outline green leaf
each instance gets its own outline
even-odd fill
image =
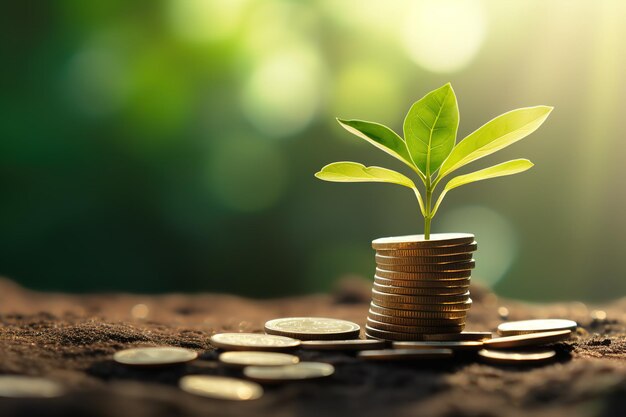
[[[503,114],[493,119],[482,126],[458,143],[441,166],[439,178],[443,178],[444,176],[469,163],[495,152],[520,140],[535,131],[547,118],[553,108],[548,106],[537,106],[535,107],[521,108]]]
[[[408,149],[413,161],[420,170],[429,176],[438,169],[451,152],[455,144],[459,121],[459,112],[455,93],[449,83],[431,92],[412,105],[404,121],[404,135]]]
[[[402,174],[395,171],[380,167],[373,166],[368,168],[362,164],[354,162],[336,162],[324,166],[320,171],[315,174],[316,177],[322,180],[334,182],[381,182],[397,184],[410,188],[416,188],[412,180]]]
[[[365,140],[408,165],[412,168],[417,168],[412,162],[406,145],[403,139],[391,129],[381,124],[359,120],[349,120],[337,119],[341,126],[351,133]]]
[[[376,182],[389,183],[401,185],[412,189],[415,194],[422,212],[425,216],[425,210],[422,197],[412,180],[402,174],[392,170],[375,166],[367,167],[362,164],[354,162],[335,162],[325,166],[318,172],[314,175],[319,179],[334,182]]]
[[[467,184],[492,178],[511,175],[525,171],[531,168],[534,164],[530,161],[526,159],[518,159],[509,161],[487,168],[467,174],[458,176],[452,179],[446,184],[435,205],[433,211],[433,216],[435,215],[441,202],[448,191]]]

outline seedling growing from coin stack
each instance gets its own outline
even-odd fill
[[[404,138],[385,126],[377,123],[359,120],[337,120],[345,129],[398,159],[411,168],[424,185],[423,194],[409,177],[390,169],[374,166],[368,167],[356,162],[335,162],[324,167],[314,175],[321,180],[336,182],[381,182],[401,185],[411,189],[415,193],[424,222],[424,239],[430,239],[431,222],[449,190],[477,181],[520,173],[534,166],[528,159],[516,159],[449,179],[436,198],[436,191],[440,183],[460,168],[472,162],[489,155],[514,143],[534,132],[546,119],[553,108],[548,106],[539,106],[516,109],[495,117],[456,144],[459,116],[457,101],[453,88],[449,83],[429,93],[413,104],[405,118],[403,126]]]

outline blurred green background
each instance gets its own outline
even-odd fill
[[[626,192],[624,101],[626,90],[626,3],[618,1],[510,1],[278,0],[64,1],[12,1],[1,15],[0,273],[32,288],[77,291],[224,291],[261,297],[329,290],[343,276],[373,277],[374,261],[370,241],[375,237],[422,233],[422,221],[412,192],[401,187],[375,184],[329,184],[312,177],[321,166],[337,160],[352,160],[406,171],[400,163],[343,130],[333,119],[337,116],[378,121],[398,130],[412,101],[451,80],[459,99],[461,118],[459,140],[496,115],[515,108],[540,104],[556,106],[545,126],[520,143],[470,166],[472,170],[517,157],[527,157],[537,165],[526,174],[467,186],[450,193],[433,223],[433,232],[474,232],[479,243],[475,280],[491,285],[499,294],[534,300],[580,299],[597,300],[625,295]]]

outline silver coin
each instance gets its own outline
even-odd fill
[[[190,375],[182,377],[179,383],[179,387],[184,391],[196,395],[210,398],[239,401],[253,400],[260,398],[263,394],[263,388],[257,383],[229,377],[202,375]]]
[[[273,382],[292,381],[321,378],[331,376],[334,372],[334,367],[330,364],[318,362],[301,362],[297,364],[285,366],[272,366],[268,367],[250,366],[244,368],[244,375],[251,379],[262,382]]]
[[[115,361],[121,364],[133,366],[157,366],[181,364],[191,361],[197,358],[197,352],[188,349],[177,347],[141,347],[128,349],[116,352],[113,357]]]
[[[360,326],[353,322],[331,318],[315,317],[290,317],[286,318],[280,318],[271,320],[265,323],[265,329],[266,333],[291,337],[302,340],[312,340],[345,339],[356,338],[359,336]]]
[[[62,385],[54,381],[45,378],[19,375],[0,375],[0,397],[11,398],[50,398],[62,396],[66,392]]]
[[[509,364],[513,365],[537,362],[542,362],[554,359],[557,353],[553,350],[529,351],[512,352],[514,351],[500,351],[483,349],[478,352],[479,357],[483,359],[484,361],[496,364]]]
[[[498,331],[499,335],[508,336],[542,332],[568,330],[575,331],[577,327],[577,323],[575,321],[562,319],[536,319],[532,320],[513,321],[502,323],[498,326]]]
[[[219,357],[220,362],[230,365],[237,366],[268,366],[291,365],[298,363],[299,359],[297,356],[289,354],[276,352],[250,351],[228,351],[220,354]]]
[[[225,350],[260,351],[272,351],[289,350],[300,346],[300,341],[292,338],[281,336],[252,333],[219,333],[212,336],[210,340],[212,345]]]

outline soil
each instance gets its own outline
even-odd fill
[[[191,295],[173,294],[155,296],[122,294],[80,295],[41,293],[26,290],[7,280],[0,280],[0,373],[45,376],[62,382],[68,389],[68,394],[57,399],[37,400],[0,399],[0,416],[239,416],[508,416],[626,416],[626,297],[601,306],[589,306],[579,302],[533,305],[499,298],[482,287],[472,288],[473,305],[468,320],[468,330],[494,330],[508,312],[508,320],[552,317],[575,319],[581,326],[570,341],[556,345],[558,360],[547,365],[528,367],[496,366],[479,363],[469,356],[442,363],[364,363],[350,353],[297,352],[303,359],[328,361],[336,366],[336,375],[326,380],[267,386],[263,399],[241,403],[205,399],[187,394],[177,388],[177,379],[186,374],[240,375],[240,371],[224,367],[216,362],[216,352],[209,342],[211,333],[226,331],[261,331],[265,320],[285,316],[323,316],[347,319],[364,325],[369,301],[369,284],[361,280],[344,281],[334,294],[267,300],[252,300],[230,295],[208,294]],[[155,345],[181,346],[199,351],[200,359],[184,366],[138,370],[115,364],[111,358],[115,351],[130,347]]]

